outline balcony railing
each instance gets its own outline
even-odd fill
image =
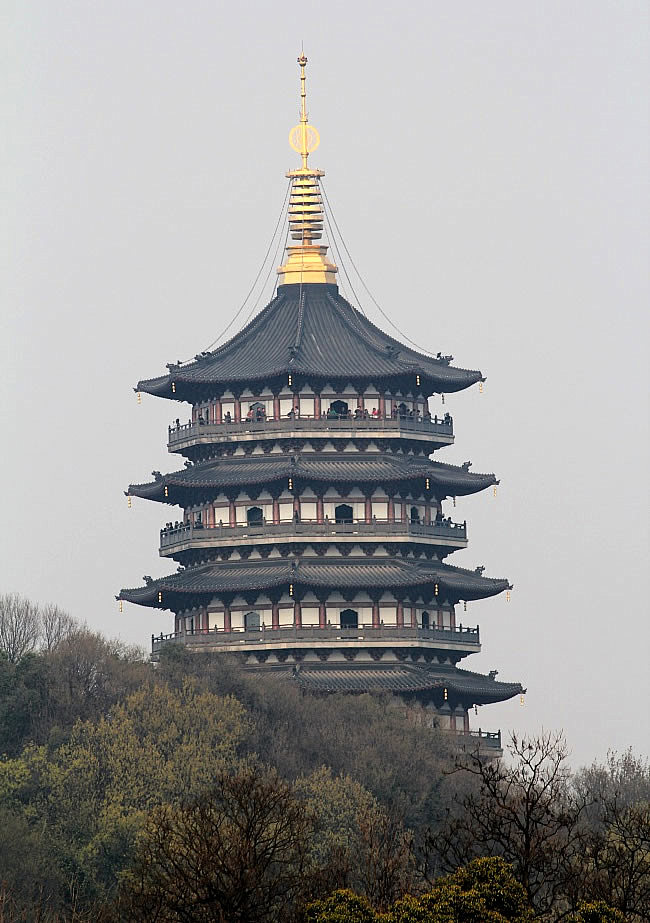
[[[349,523],[323,522],[304,520],[272,523],[266,521],[250,525],[238,525],[218,524],[214,526],[185,525],[160,530],[160,546],[162,551],[192,544],[204,547],[206,543],[239,541],[267,537],[280,538],[286,536],[323,537],[342,538],[347,536],[376,537],[406,535],[415,538],[437,538],[455,543],[467,541],[467,523],[454,523],[447,519],[429,524],[397,521],[375,520],[369,523],[364,520]]]
[[[152,652],[157,653],[166,643],[177,643],[195,645],[226,645],[238,647],[262,645],[270,647],[278,643],[284,644],[294,641],[337,641],[390,642],[404,640],[469,644],[478,646],[480,642],[479,627],[456,626],[452,627],[417,628],[384,624],[378,627],[362,625],[356,628],[344,628],[331,624],[326,627],[313,626],[248,629],[199,629],[152,636]]]
[[[456,730],[455,733],[462,748],[466,750],[473,750],[486,748],[492,750],[501,750],[501,731],[492,732],[483,730],[479,728],[467,731],[461,730]]]
[[[302,415],[282,418],[278,420],[271,418],[260,420],[247,420],[240,422],[226,422],[218,423],[202,422],[174,423],[168,427],[168,445],[171,450],[178,445],[202,436],[207,437],[225,437],[249,434],[263,435],[273,431],[311,431],[316,430],[320,433],[351,433],[355,431],[371,432],[376,431],[391,431],[443,436],[446,441],[453,439],[453,421],[450,415],[442,418],[410,416],[357,418],[353,417],[324,417],[316,418]]]

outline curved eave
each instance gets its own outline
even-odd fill
[[[499,483],[494,474],[474,473],[460,467],[424,460],[420,463],[409,463],[401,456],[375,458],[368,456],[361,459],[323,458],[311,459],[303,454],[296,464],[286,457],[265,458],[257,456],[247,460],[236,458],[223,459],[216,463],[209,462],[167,474],[152,482],[129,485],[127,495],[173,504],[182,502],[186,495],[195,491],[219,490],[277,482],[292,477],[298,482],[347,483],[394,483],[429,478],[431,488],[438,497],[471,495]]]
[[[423,354],[389,336],[371,322],[340,295],[335,285],[281,285],[276,297],[245,327],[221,347],[186,364],[170,367],[166,375],[140,381],[136,389],[150,394],[182,401],[225,390],[234,385],[286,378],[288,373],[334,381],[373,381],[378,384],[420,374],[422,388],[428,392],[449,393],[463,390],[484,379],[481,371],[459,368],[442,359]]]
[[[182,608],[182,599],[199,596],[208,599],[223,593],[244,593],[294,585],[297,596],[301,590],[336,588],[362,591],[378,588],[397,591],[438,586],[438,598],[442,601],[474,600],[494,596],[512,587],[507,579],[487,578],[476,572],[440,563],[427,562],[421,565],[403,560],[380,562],[371,562],[349,559],[342,561],[298,562],[294,567],[286,560],[261,563],[254,562],[214,563],[193,568],[152,581],[143,587],[122,590],[117,598],[142,605],[168,609]]]
[[[305,689],[322,693],[343,693],[388,692],[406,695],[446,689],[459,697],[471,699],[472,704],[492,704],[510,699],[526,691],[520,683],[499,682],[485,675],[459,669],[432,666],[424,667],[406,665],[394,666],[385,665],[357,667],[352,663],[349,667],[343,665],[316,667],[303,667],[291,678]]]

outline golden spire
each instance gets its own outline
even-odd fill
[[[317,130],[309,124],[306,103],[306,56],[302,52],[298,60],[300,68],[300,121],[289,133],[289,145],[301,156],[302,166],[285,174],[291,179],[288,221],[292,239],[300,242],[287,247],[287,262],[277,270],[281,277],[280,284],[335,283],[336,266],[326,259],[327,246],[313,243],[322,237],[324,219],[318,178],[324,175],[323,171],[309,168],[308,157],[318,146],[321,141]]]

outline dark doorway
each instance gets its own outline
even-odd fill
[[[247,510],[247,521],[249,526],[258,525],[263,525],[263,510],[258,507],[252,507]]]
[[[430,617],[428,611],[423,611],[421,619],[423,629],[430,629]]]
[[[245,614],[244,619],[244,626],[247,631],[251,631],[260,630],[260,613],[253,611]]]
[[[335,523],[353,523],[353,508],[348,504],[340,504],[335,509]]]
[[[347,402],[340,400],[335,400],[330,406],[329,412],[334,416],[339,417],[347,417],[349,410]]]
[[[407,406],[404,402],[400,402],[397,407],[397,410],[399,417],[404,417],[408,416],[409,410]]]
[[[341,611],[340,620],[340,625],[341,629],[358,629],[358,615],[357,611],[349,609]]]
[[[417,507],[413,506],[412,505],[410,513],[410,520],[412,524],[420,524],[420,515]]]

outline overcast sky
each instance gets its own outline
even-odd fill
[[[285,171],[297,163],[286,138],[298,112],[298,53],[302,39],[308,58],[308,108],[322,139],[313,163],[325,169],[328,196],[352,256],[377,300],[405,334],[428,350],[452,353],[459,366],[483,369],[487,386],[446,399],[455,420],[456,445],[437,457],[498,474],[500,489],[459,501],[453,518],[468,520],[470,545],[452,561],[512,579],[513,595],[470,604],[465,622],[480,625],[483,651],[462,664],[528,686],[527,699],[482,709],[477,724],[506,731],[565,728],[576,766],[628,746],[649,753],[648,512],[648,270],[647,3],[629,0],[418,2],[237,3],[157,0],[5,0],[1,15],[8,50],[2,107],[4,211],[2,330],[3,527],[0,531],[0,589],[59,604],[104,633],[148,646],[151,633],[171,630],[171,616],[127,604],[120,615],[114,594],[174,568],[157,557],[158,529],[169,515],[162,506],[137,499],[128,511],[123,489],[180,464],[165,453],[166,424],[179,414],[178,405],[145,396],[138,406],[132,386],[206,347],[233,317],[262,262],[286,189]],[[387,326],[369,299],[361,299],[371,319]]]

